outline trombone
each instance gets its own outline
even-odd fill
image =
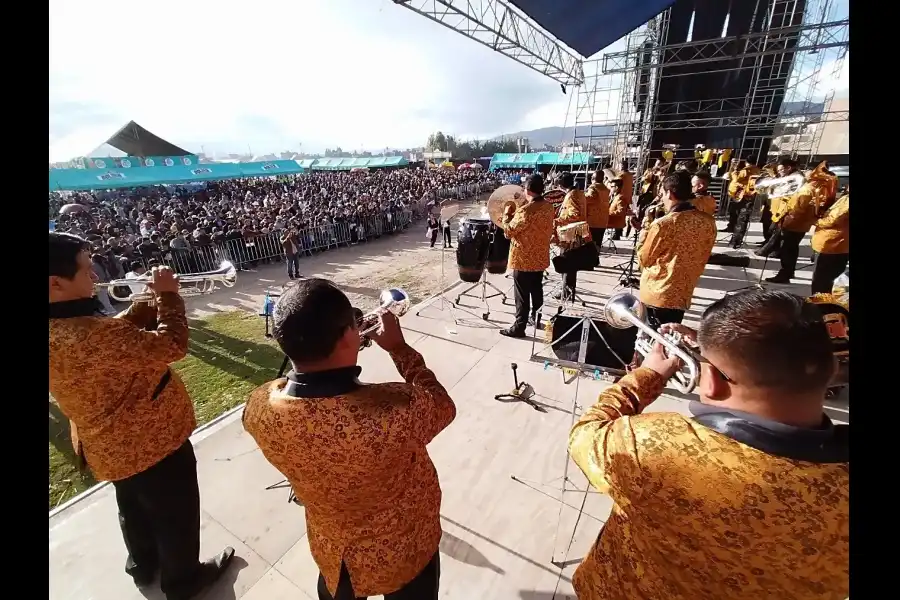
[[[360,339],[360,350],[369,347],[372,343],[371,334],[376,332],[381,328],[380,319],[381,315],[391,313],[399,318],[409,311],[411,303],[408,293],[399,288],[392,288],[383,291],[380,296],[380,306],[369,313],[363,314],[361,310],[357,308],[357,323]]]
[[[662,343],[668,356],[675,356],[681,360],[682,368],[673,376],[683,394],[690,394],[699,382],[700,376],[699,362],[678,333],[661,334],[645,323],[645,308],[636,296],[628,292],[620,292],[610,297],[604,308],[604,318],[610,326],[620,329],[638,327],[638,333],[635,343],[635,350],[645,357],[651,352],[654,342]]]
[[[230,261],[224,261],[217,270],[207,272],[182,275],[178,276],[178,282],[182,286],[179,292],[181,296],[186,297],[212,293],[220,283],[224,288],[232,288],[236,282],[236,269]],[[153,291],[147,290],[137,293],[132,293],[126,296],[118,296],[115,291],[117,287],[129,287],[140,285],[145,285],[151,281],[149,275],[133,279],[121,279],[108,282],[95,284],[95,288],[106,288],[111,299],[121,302],[151,302],[155,300]]]

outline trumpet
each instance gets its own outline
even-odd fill
[[[675,333],[669,334],[661,334],[645,323],[645,308],[636,296],[627,292],[620,292],[610,297],[604,308],[604,318],[610,326],[620,329],[635,327],[639,329],[635,344],[635,350],[645,357],[651,352],[654,342],[658,342],[664,346],[667,355],[679,358],[683,365],[674,377],[682,393],[690,394],[699,382],[700,374],[699,362],[691,349],[687,347],[681,335]]]
[[[409,311],[411,304],[410,296],[403,290],[399,288],[392,288],[383,291],[380,296],[380,306],[371,312],[364,314],[357,308],[357,323],[360,339],[360,350],[369,347],[372,343],[371,334],[376,332],[381,328],[380,318],[383,314],[391,313],[399,318]]]
[[[776,199],[791,196],[801,189],[806,180],[802,173],[797,172],[783,177],[777,177],[761,178],[756,181],[754,185],[756,193],[760,194],[764,194],[770,199]]]
[[[236,270],[231,262],[224,261],[217,270],[201,273],[181,275],[177,279],[182,286],[179,292],[181,296],[188,297],[211,293],[216,289],[217,283],[227,288],[233,287],[236,282]],[[155,300],[155,295],[151,290],[138,293],[133,293],[127,296],[117,296],[115,289],[119,287],[127,287],[149,283],[152,279],[148,276],[138,278],[114,280],[110,282],[95,284],[95,288],[106,288],[111,298],[120,302],[151,302]]]

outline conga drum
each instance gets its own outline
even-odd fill
[[[507,271],[510,246],[510,242],[506,237],[502,229],[491,223],[490,234],[490,242],[487,259],[486,266],[488,273],[493,274],[503,274]]]
[[[489,219],[466,218],[459,223],[457,245],[457,263],[460,280],[469,283],[478,283],[485,269],[490,241],[490,229],[492,225]]]

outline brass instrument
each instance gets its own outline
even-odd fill
[[[369,313],[363,314],[361,310],[357,309],[357,323],[360,339],[360,350],[371,346],[372,342],[370,335],[381,328],[380,319],[383,314],[391,313],[399,318],[407,312],[411,306],[411,301],[408,293],[399,288],[392,288],[383,291],[380,296],[380,306]]]
[[[562,253],[572,250],[592,241],[590,229],[586,221],[580,221],[557,227],[556,232],[556,245]]]
[[[513,212],[525,203],[527,198],[524,188],[516,185],[505,185],[496,189],[491,195],[488,200],[485,208],[488,216],[495,225],[502,228],[504,227],[504,218],[511,206],[514,207]]]
[[[236,282],[236,270],[231,262],[224,261],[217,270],[202,273],[179,275],[177,280],[182,287],[179,292],[181,296],[188,297],[211,293],[216,289],[217,283],[227,288],[233,287]],[[121,297],[116,294],[115,288],[149,284],[151,280],[150,275],[133,279],[121,279],[108,282],[95,284],[95,288],[106,288],[110,297],[114,300],[121,302],[155,302],[155,294],[149,290]]]
[[[693,350],[689,348],[678,333],[660,334],[645,322],[645,308],[636,296],[628,292],[620,292],[609,298],[603,311],[606,322],[613,327],[621,329],[637,327],[639,331],[635,343],[635,350],[645,357],[649,355],[655,342],[662,344],[666,350],[667,355],[679,358],[683,366],[674,376],[681,393],[690,394],[699,382],[700,376],[700,366]]]
[[[770,200],[788,197],[797,193],[806,181],[805,176],[801,173],[797,172],[783,177],[767,178],[758,179],[755,184],[755,191],[759,194],[765,194]]]

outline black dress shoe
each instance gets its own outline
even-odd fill
[[[727,228],[727,227],[718,231],[721,233],[734,233],[734,229],[732,228]]]
[[[500,334],[506,337],[515,338],[523,338],[527,335],[524,328],[517,328],[513,326],[507,329],[500,330]]]
[[[235,552],[232,547],[226,547],[221,553],[216,556],[201,563],[197,577],[190,583],[176,592],[170,592],[166,594],[166,600],[193,600],[209,589],[227,569],[234,556]]]
[[[767,278],[763,280],[769,283],[780,284],[790,284],[792,277],[779,273],[772,277]]]
[[[156,579],[156,569],[151,570],[147,569],[135,569],[125,571],[131,576],[136,587],[141,588],[150,586]]]

